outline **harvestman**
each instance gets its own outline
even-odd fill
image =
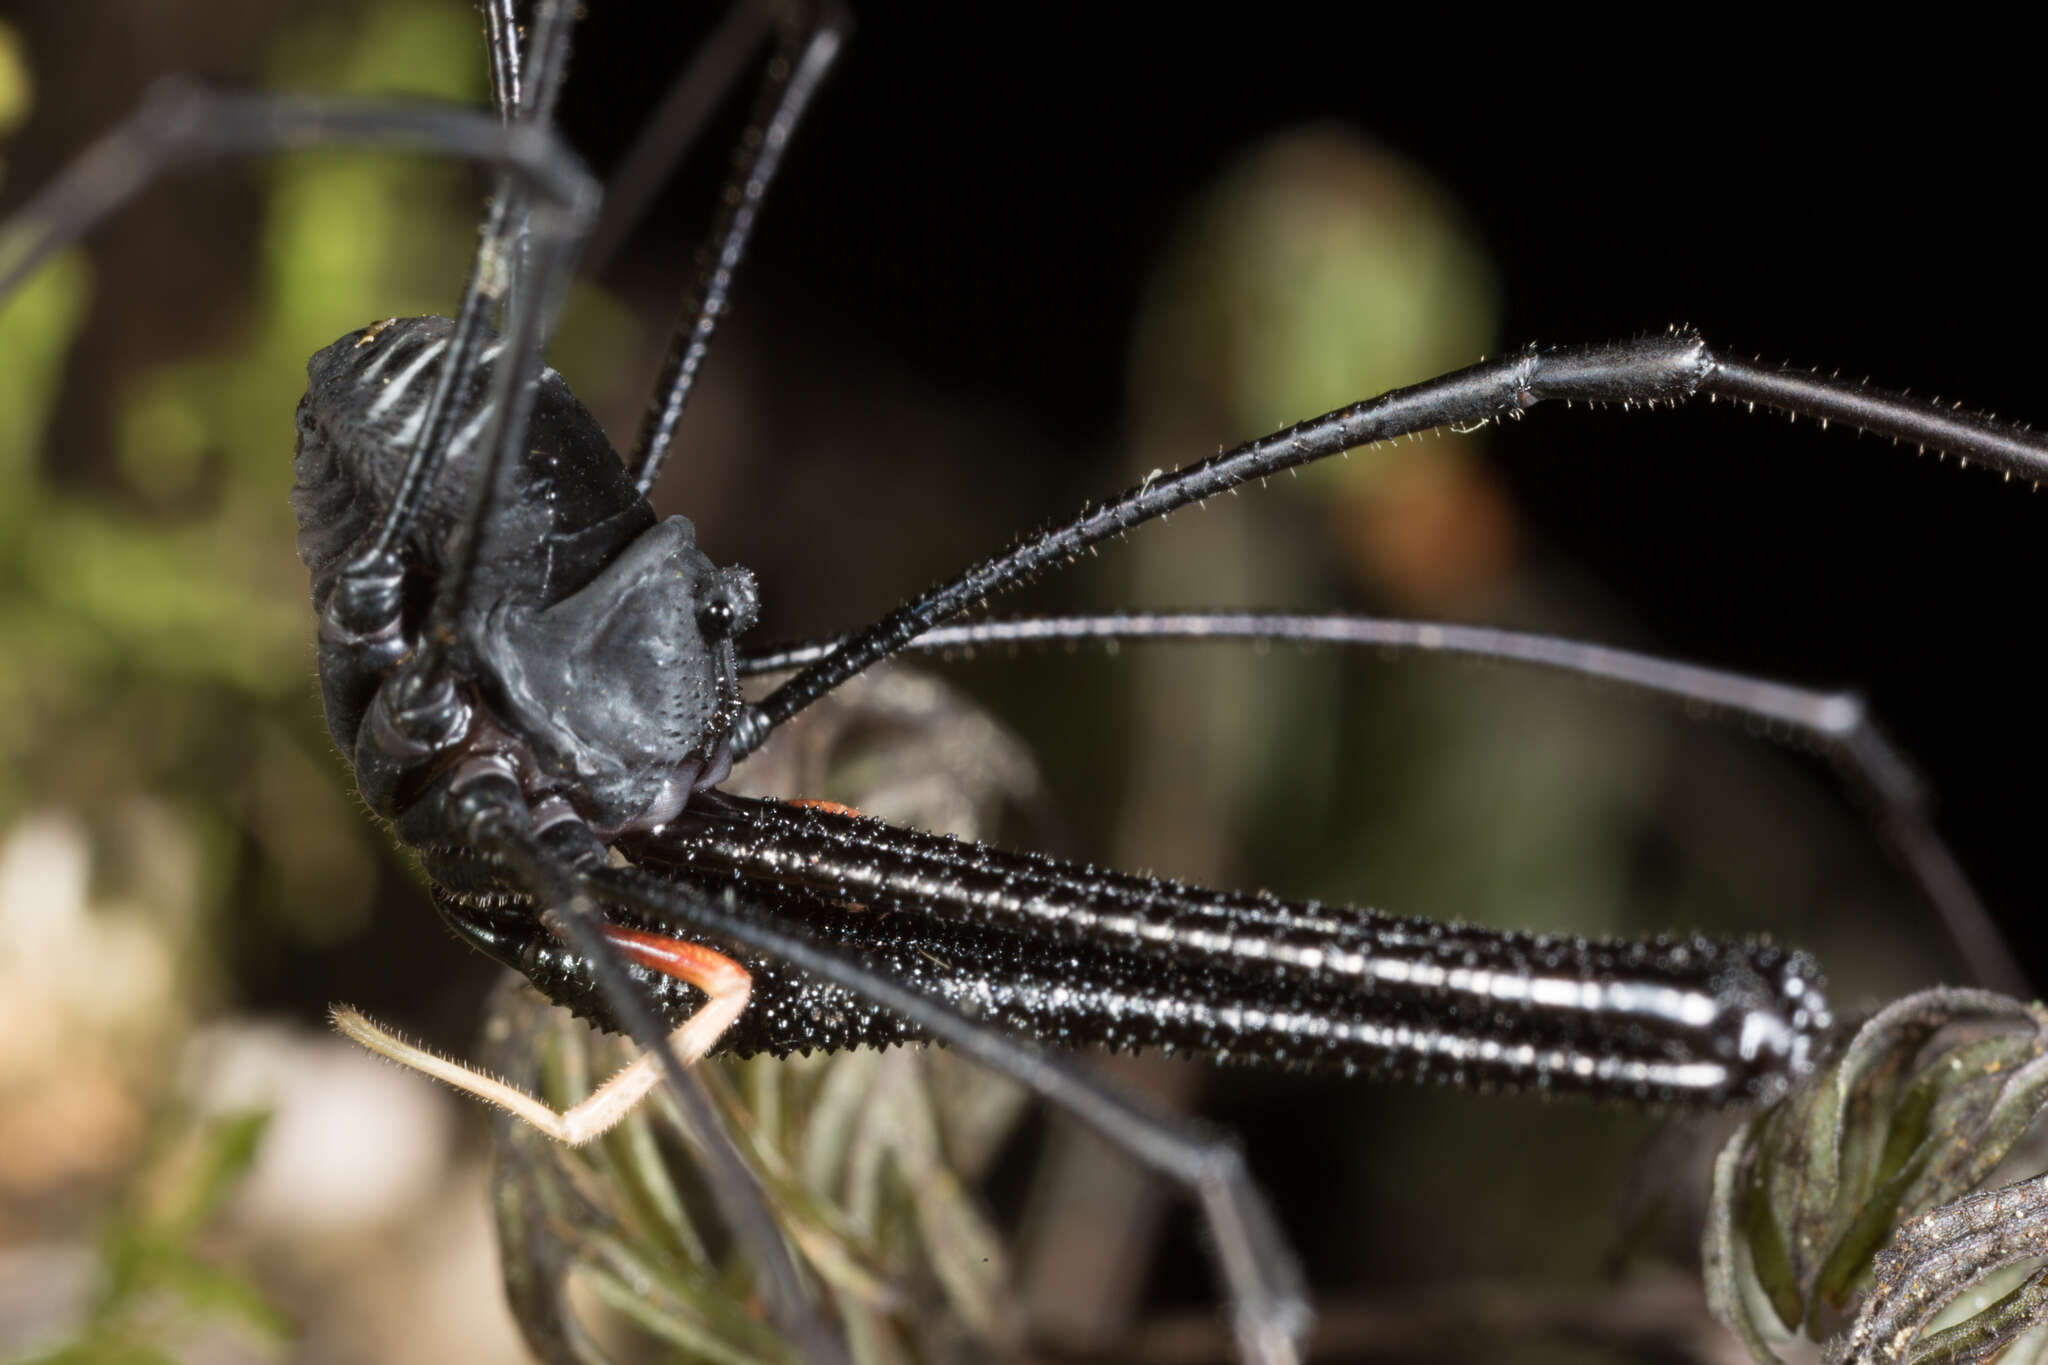
[[[1194,614],[951,624],[991,598],[1144,521],[1286,468],[1404,434],[1519,416],[1542,401],[1673,405],[1701,394],[1816,418],[1981,461],[2032,483],[2048,471],[2048,441],[2010,424],[1838,380],[1726,358],[1690,330],[1601,345],[1525,350],[1324,415],[1149,481],[1003,551],[845,638],[768,656],[737,650],[758,601],[750,573],[709,563],[682,518],[657,521],[646,501],[702,362],[760,203],[791,134],[841,44],[836,14],[787,31],[634,456],[624,464],[540,353],[600,192],[550,130],[569,45],[569,6],[542,3],[522,55],[509,0],[486,7],[498,113],[223,93],[171,82],[22,211],[0,237],[0,295],[158,175],[188,161],[309,144],[405,145],[489,167],[499,179],[481,251],[455,319],[386,320],[345,336],[310,362],[293,497],[321,624],[320,671],[328,722],[368,801],[422,857],[450,925],[563,1004],[643,1043],[645,1056],[565,1115],[415,1048],[350,1010],[336,1016],[350,1035],[576,1142],[604,1130],[665,1077],[687,1105],[681,1069],[718,1045],[745,1052],[933,1038],[1013,1077],[1194,1195],[1209,1220],[1242,1354],[1258,1362],[1294,1359],[1311,1314],[1294,1263],[1233,1145],[1113,1091],[1029,1039],[1103,1040],[1334,1069],[1705,1103],[1767,1099],[1812,1068],[1832,1021],[1812,962],[1768,944],[1681,940],[1600,942],[1470,929],[1138,878],[892,828],[843,810],[731,798],[716,785],[775,728],[868,667],[905,649],[1054,638],[1284,638],[1458,650],[1592,674],[1787,724],[1817,739],[1884,802],[1886,828],[1938,902],[1965,914],[1904,766],[1851,700],[1534,636],[1341,618]],[[713,1183],[763,1260],[770,1307],[815,1357],[837,1357],[743,1174],[728,1166]],[[742,674],[801,668],[757,705],[740,699]]]

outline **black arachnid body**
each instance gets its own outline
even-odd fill
[[[864,647],[754,710],[740,702],[745,632],[762,606],[746,570],[714,566],[685,521],[658,518],[630,471],[552,370],[526,384],[567,251],[583,233],[581,185],[537,137],[503,139],[449,121],[409,135],[495,166],[534,219],[499,223],[485,249],[524,257],[511,290],[467,297],[509,340],[432,317],[373,324],[318,353],[302,407],[295,508],[322,629],[321,679],[328,725],[370,804],[421,852],[457,932],[580,1012],[648,1038],[632,1007],[648,1002],[680,1054],[827,1047],[937,1034],[1024,1077],[1190,1185],[1216,1219],[1246,1355],[1285,1360],[1303,1319],[1284,1249],[1228,1152],[1127,1106],[987,1027],[1352,1070],[1429,1074],[1660,1099],[1768,1097],[1809,1067],[1829,1019],[1811,963],[1770,945],[1710,941],[1594,943],[1467,931],[1252,895],[1220,894],[891,831],[831,811],[750,804],[714,790],[764,732],[858,669],[1008,586],[1140,521],[1293,463],[1390,435],[1519,414],[1545,400],[1668,402],[1710,393],[1840,420],[2036,476],[2040,442],[2012,429],[1737,362],[1683,331],[1627,343],[1528,353],[1282,434],[1195,473],[1151,482],[892,616]],[[679,969],[661,953],[700,937],[726,947]],[[414,452],[431,455],[410,507],[398,509]],[[906,1009],[905,983],[958,1012]],[[229,109],[227,123],[262,131],[266,114]],[[724,1007],[685,1037],[708,993]],[[623,852],[640,872],[609,867],[607,848]]]
[[[742,570],[717,570],[696,546],[692,527],[679,516],[658,522],[594,420],[551,370],[539,387],[516,500],[494,511],[463,640],[461,672],[483,685],[503,743],[492,751],[516,768],[529,800],[564,799],[606,835],[661,826],[680,812],[690,792],[722,782],[733,760],[728,736],[740,708],[731,637],[752,623],[756,605],[751,577]],[[382,323],[340,339],[309,362],[309,390],[300,408],[294,504],[316,609],[324,610],[339,575],[394,494],[453,326],[443,318]],[[458,434],[414,538],[414,554],[429,559],[456,524],[463,508],[479,420]],[[323,671],[328,726],[343,752],[355,751],[367,699],[350,690],[346,664]],[[415,578],[407,619],[423,620],[433,579]]]
[[[429,552],[402,609],[365,640],[324,631],[322,672],[328,722],[367,798],[423,856],[456,930],[561,999],[619,1027],[586,963],[543,931],[536,907],[479,869],[456,816],[457,792],[493,780],[528,808],[537,827],[559,823],[626,840],[637,860],[715,889],[727,875],[823,897],[799,905],[808,932],[856,948],[895,978],[1036,1036],[1118,1037],[1132,1045],[1401,1075],[1447,1069],[1469,1082],[1711,1100],[1772,1094],[1785,1076],[1803,1074],[1830,1019],[1811,966],[1766,944],[1739,950],[1700,940],[1667,946],[1511,936],[1219,893],[850,825],[844,817],[691,799],[727,776],[740,709],[732,639],[754,619],[751,576],[711,566],[680,516],[657,522],[589,416],[552,372],[542,377],[510,507],[492,515],[451,648],[461,696],[407,734],[400,660],[418,653],[440,573]],[[296,505],[316,603],[331,619],[337,574],[369,546],[400,482],[397,454],[417,439],[454,324],[430,317],[373,325],[315,355],[301,412]],[[720,1041],[743,1052],[897,1041],[917,1034],[904,1023],[769,960],[752,962],[753,999]],[[485,407],[454,436],[416,539],[422,548],[446,543],[471,478]],[[1709,369],[1698,339],[1677,335],[1640,349],[1684,383]],[[919,897],[954,907],[955,921],[874,927],[873,903],[910,905]],[[1092,951],[1034,967],[1024,930],[1036,922]],[[700,1003],[649,969],[645,980],[677,1027]],[[1459,384],[1533,404],[1534,356],[1527,377]],[[1216,956],[1261,964],[1246,981],[1213,973]],[[1496,1042],[1505,1017],[1523,1018],[1525,1033]]]

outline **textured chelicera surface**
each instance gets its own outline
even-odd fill
[[[807,927],[885,960],[904,980],[1049,1043],[1073,1037],[1125,1048],[1158,1048],[1224,1060],[1433,1079],[1478,1086],[1518,1086],[1712,1102],[1774,1093],[1784,1074],[1805,1069],[1829,1018],[1812,961],[1770,945],[1688,940],[1629,942],[1501,933],[1252,894],[1222,892],[902,832],[823,810],[716,798],[698,802],[666,830],[627,842],[634,857],[706,886],[777,887]],[[754,1005],[729,1042],[741,1053],[907,1040],[917,1034],[832,989],[763,963]]]

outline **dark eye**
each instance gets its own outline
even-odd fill
[[[697,609],[697,621],[704,638],[715,640],[729,638],[735,631],[738,612],[730,594],[721,586],[712,589]]]
[[[719,571],[709,584],[704,587],[697,609],[697,619],[701,633],[708,640],[727,639],[748,629],[753,623],[758,610],[758,597],[752,573],[740,568],[728,568]]]
[[[726,639],[745,631],[753,624],[758,608],[758,599],[752,575],[743,569],[729,568],[720,571],[703,590],[696,614],[700,630],[707,640]]]

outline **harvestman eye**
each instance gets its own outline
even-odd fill
[[[754,622],[757,600],[751,575],[740,572],[726,571],[707,589],[697,612],[697,621],[706,639],[725,640],[741,633]]]
[[[721,597],[714,597],[706,602],[699,610],[698,621],[707,637],[718,639],[728,638],[736,632],[737,613],[730,602]]]

